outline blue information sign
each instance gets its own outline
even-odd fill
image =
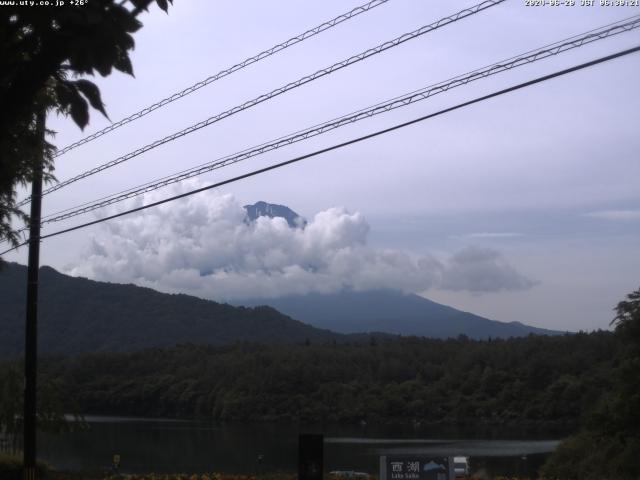
[[[453,458],[449,457],[428,457],[420,455],[390,455],[390,456],[380,456],[380,480],[454,480]]]

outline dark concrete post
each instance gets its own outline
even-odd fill
[[[41,142],[40,157],[34,167],[31,200],[29,249],[28,256],[28,268],[26,312],[25,347],[24,421],[24,449],[23,453],[24,471],[24,480],[36,480],[37,475],[36,462],[36,431],[37,427],[36,396],[37,360],[37,312],[40,236],[42,184],[42,176],[45,134],[45,112],[43,111],[37,115],[36,131]]]
[[[324,440],[322,434],[299,434],[298,462],[298,480],[323,480],[323,448]]]

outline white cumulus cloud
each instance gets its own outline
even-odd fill
[[[352,213],[342,207],[329,208],[316,214],[303,229],[291,229],[284,218],[259,217],[255,222],[247,222],[244,209],[233,196],[204,192],[183,199],[103,224],[100,233],[92,237],[80,261],[66,269],[68,273],[104,281],[131,282],[168,292],[182,292],[205,298],[230,301],[245,298],[265,298],[313,292],[330,293],[344,289],[365,290],[386,288],[413,292],[424,291],[434,287],[478,292],[529,288],[533,283],[515,271],[498,252],[491,250],[465,250],[443,262],[430,255],[418,255],[411,252],[370,247],[366,244],[370,227],[361,213]],[[192,180],[173,187],[173,194],[196,188],[201,185]],[[154,202],[160,198],[156,192],[135,201],[139,204]]]

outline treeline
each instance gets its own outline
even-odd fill
[[[224,421],[298,420],[331,422],[386,421],[466,423],[577,423],[581,417],[612,384],[612,373],[620,361],[618,336],[608,332],[550,337],[534,336],[504,340],[474,341],[463,337],[448,340],[401,338],[354,344],[312,343],[284,346],[245,344],[222,347],[183,345],[172,348],[154,348],[134,353],[97,353],[68,358],[46,359],[41,362],[42,380],[52,381],[83,413],[170,417],[201,417]]]

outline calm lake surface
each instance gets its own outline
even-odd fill
[[[388,454],[461,455],[469,456],[473,472],[484,470],[490,474],[533,475],[559,442],[562,434],[519,429],[495,428],[464,428],[396,426],[347,426],[343,425],[301,426],[293,424],[213,424],[209,422],[88,416],[89,430],[57,435],[39,434],[39,457],[57,468],[67,470],[107,470],[115,453],[121,456],[120,473],[150,472],[166,473],[187,472],[192,473],[213,472],[238,473],[295,472],[297,467],[297,442],[299,433],[322,433],[325,437],[325,470],[353,470],[378,474],[379,456]]]

